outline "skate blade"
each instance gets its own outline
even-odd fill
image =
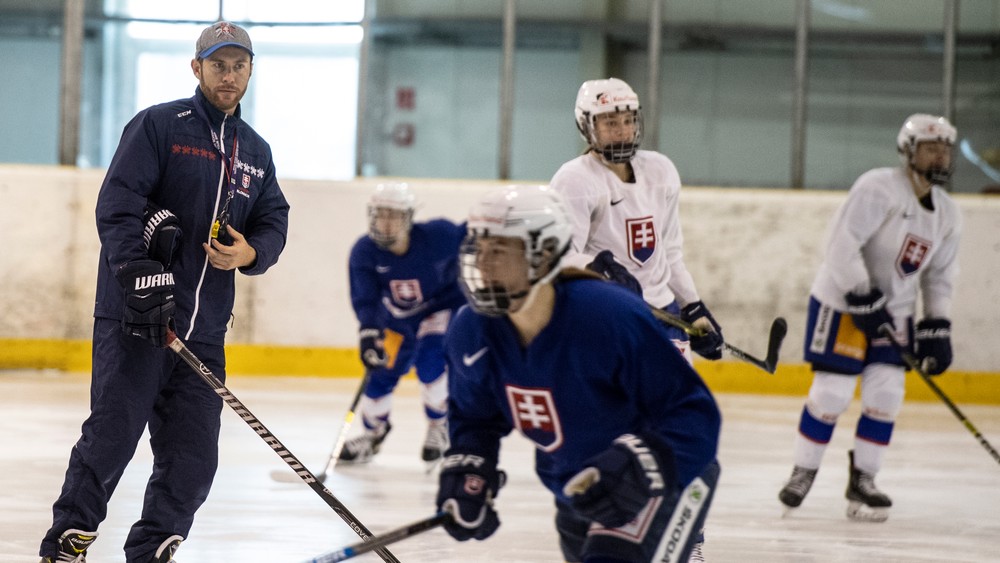
[[[873,522],[878,523],[885,522],[889,516],[888,508],[884,507],[871,507],[860,502],[856,501],[850,501],[846,513],[848,518],[855,521],[866,522]]]
[[[788,518],[792,516],[798,509],[798,507],[793,507],[786,505],[782,504],[782,509],[781,518]]]

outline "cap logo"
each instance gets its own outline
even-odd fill
[[[221,39],[224,35],[234,39],[235,35],[232,25],[228,22],[221,22],[216,26],[215,33],[216,37]]]

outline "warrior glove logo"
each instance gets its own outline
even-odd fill
[[[174,286],[174,278],[172,272],[165,272],[156,274],[144,276],[136,278],[134,287],[135,291],[157,287]]]

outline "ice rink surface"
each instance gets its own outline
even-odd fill
[[[880,524],[850,522],[844,517],[847,465],[858,401],[840,421],[814,486],[802,507],[785,519],[776,496],[792,467],[792,445],[803,398],[718,394],[724,420],[720,456],[723,477],[707,523],[706,559],[710,562],[1000,562],[1000,464],[996,463],[942,403],[907,403],[896,425],[894,439],[876,483],[895,501],[889,520]],[[299,562],[358,541],[357,537],[318,495],[304,483],[280,483],[270,479],[271,470],[292,470],[228,407],[224,407],[220,467],[211,496],[198,514],[190,537],[175,554],[178,563],[256,562]],[[60,489],[68,455],[88,412],[89,376],[54,372],[0,371],[0,429],[6,438],[0,465],[0,563],[35,563],[38,543],[50,523],[50,508]],[[392,430],[376,460],[366,466],[339,467],[325,484],[375,535],[433,514],[437,475],[426,475],[419,454],[425,427],[414,380],[404,379],[396,393]],[[554,531],[552,499],[533,475],[533,449],[522,436],[512,435],[504,441],[500,463],[510,477],[497,502],[502,526],[488,541],[459,543],[437,529],[390,546],[401,562],[480,561],[515,562],[561,562]],[[232,377],[227,386],[291,451],[316,473],[321,472],[359,380],[350,379]],[[88,557],[90,563],[122,562],[124,536],[137,518],[152,456],[143,441],[112,499],[108,516]],[[1000,406],[958,406],[995,447],[1000,445]],[[369,553],[356,561],[379,561]]]

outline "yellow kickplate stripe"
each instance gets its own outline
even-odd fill
[[[227,373],[233,375],[360,377],[363,373],[357,349],[234,344],[227,346]],[[733,361],[696,361],[694,365],[714,393],[734,393],[806,396],[812,381],[812,374],[807,364],[780,364],[775,374],[768,374],[745,362]],[[89,372],[91,368],[91,345],[89,340],[23,339],[0,339],[0,369],[54,369],[71,372]],[[955,404],[983,404],[1000,405],[1000,373],[950,371],[934,380]],[[913,401],[940,401],[916,373],[909,372],[906,379],[906,399]]]

